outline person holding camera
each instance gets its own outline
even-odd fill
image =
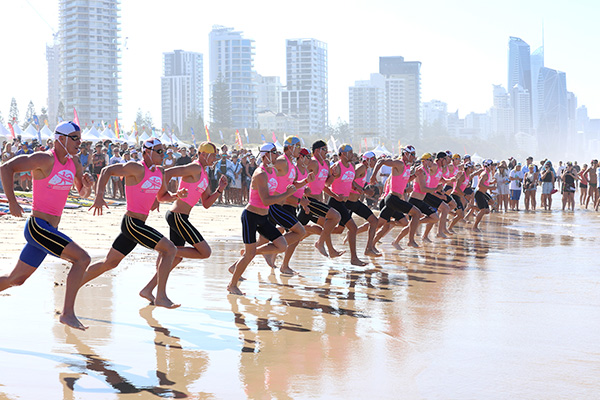
[[[528,212],[530,209],[531,204],[531,210],[535,212],[536,206],[536,195],[538,180],[538,175],[533,164],[528,164],[528,171],[525,173],[523,181],[523,188],[525,196],[524,203],[525,201],[525,208]]]
[[[521,163],[517,163],[515,167],[510,171],[509,176],[510,183],[509,184],[510,196],[509,201],[510,209],[513,211],[519,211],[519,202],[522,191],[522,185],[524,174]]]
[[[563,171],[561,179],[562,181],[562,210],[564,211],[566,207],[572,211],[574,211],[574,196],[576,188],[575,185],[575,181],[579,179],[579,177],[574,168],[572,162],[567,162],[566,167]]]
[[[547,160],[544,164],[543,168],[540,174],[540,179],[542,183],[542,188],[541,203],[545,210],[550,210],[552,203],[552,195],[555,191],[554,190],[554,184],[556,177],[551,161]]]

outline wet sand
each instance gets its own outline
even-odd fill
[[[118,268],[82,287],[76,305],[77,314],[90,329],[82,333],[59,324],[56,311],[62,309],[67,264],[50,256],[25,285],[0,293],[0,399],[94,399],[165,398],[224,399],[258,398],[321,399],[375,398],[380,399],[556,399],[597,398],[600,388],[600,271],[597,260],[600,215],[591,211],[493,214],[482,223],[483,233],[473,234],[462,223],[454,237],[419,249],[394,250],[389,235],[379,247],[384,255],[363,268],[350,266],[348,254],[332,261],[319,256],[310,239],[299,247],[292,264],[303,276],[285,278],[257,258],[245,272],[244,297],[227,295],[228,271],[241,249],[239,207],[215,207],[209,211],[196,207],[190,218],[214,249],[210,260],[184,261],[171,275],[167,294],[183,306],[173,311],[150,306],[137,294],[154,272],[155,254],[139,246]],[[95,217],[83,210],[66,211],[61,228],[98,259],[105,254],[118,233],[123,207],[114,207],[107,216]],[[24,220],[0,216],[1,274],[11,270],[23,245]],[[164,209],[149,218],[149,224],[167,234]],[[360,235],[358,248],[364,248],[365,235]]]

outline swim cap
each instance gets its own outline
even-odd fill
[[[350,152],[354,149],[352,149],[351,145],[347,144],[343,144],[339,147],[338,152],[340,154],[344,152]]]
[[[322,140],[317,140],[312,144],[312,148],[313,152],[318,149],[323,147],[327,147],[327,143]]]
[[[407,153],[416,154],[416,149],[411,145],[407,145],[406,147],[402,149],[403,154],[404,153]]]
[[[440,159],[448,157],[447,156],[446,152],[439,152],[438,154],[437,152],[436,159]]]
[[[471,159],[471,156],[467,154],[466,153],[463,157],[463,160],[470,159]]]
[[[302,148],[299,155],[307,157],[310,157],[311,155],[310,151],[306,148]]]
[[[276,146],[272,143],[266,143],[262,145],[259,150],[259,156],[261,156],[267,153],[269,153],[276,149]]]
[[[71,121],[65,121],[56,126],[55,130],[55,134],[66,135],[68,135],[74,132],[79,131],[80,131],[80,127],[76,124]]]
[[[428,160],[432,158],[432,155],[429,153],[424,153],[421,157],[420,159],[423,160]]]
[[[286,138],[284,142],[284,147],[292,146],[297,145],[301,145],[301,142],[299,138],[295,136],[290,136]]]
[[[206,142],[202,142],[198,148],[198,152],[207,153],[212,154],[217,152],[217,148],[216,145],[211,142],[204,141]]]
[[[461,159],[461,156],[460,155],[456,153],[457,154],[453,154],[452,157],[454,159]]]
[[[152,149],[157,146],[162,144],[160,140],[157,138],[150,138],[145,141],[143,147],[148,149]]]
[[[485,167],[491,166],[493,163],[494,162],[490,159],[487,159],[483,161],[482,164]]]
[[[376,157],[375,153],[371,151],[368,151],[362,155],[362,159],[365,160],[370,159]]]

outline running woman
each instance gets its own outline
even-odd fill
[[[171,301],[166,294],[166,285],[178,248],[168,239],[156,230],[145,224],[150,211],[158,208],[157,194],[168,182],[164,177],[164,173],[161,165],[165,149],[159,139],[152,138],[145,141],[143,148],[142,162],[131,161],[125,164],[116,164],[103,168],[98,181],[96,197],[90,209],[94,209],[94,215],[102,215],[104,207],[109,208],[103,198],[106,184],[111,176],[125,177],[125,188],[127,203],[127,209],[121,224],[121,233],[115,240],[106,257],[101,261],[91,265],[84,275],[83,283],[85,284],[103,273],[118,266],[123,259],[139,244],[150,249],[156,250],[159,254],[157,260],[157,293],[156,298],[144,291],[140,291],[140,296],[147,298],[153,305],[169,308],[175,308],[180,306]],[[180,193],[181,197],[186,193]]]
[[[210,142],[202,142],[198,149],[198,158],[190,163],[170,168],[165,171],[165,181],[169,183],[172,178],[180,178],[177,194],[170,194],[164,184],[156,195],[159,202],[173,202],[171,209],[166,213],[165,217],[170,228],[170,239],[177,247],[177,253],[173,262],[172,270],[185,258],[198,259],[205,259],[211,256],[211,248],[200,233],[189,221],[189,216],[194,206],[201,201],[204,208],[209,209],[223,192],[228,182],[226,176],[221,176],[217,189],[213,192],[209,189],[209,180],[207,172],[207,168],[215,163],[217,150],[216,146]],[[157,275],[155,275],[140,293],[142,297],[146,298],[152,302],[154,297],[152,293],[157,283]],[[186,242],[192,246],[185,246]]]
[[[61,123],[55,129],[55,146],[47,151],[18,156],[5,163],[0,169],[1,179],[9,205],[10,214],[16,217],[23,217],[23,210],[15,197],[13,179],[15,173],[31,171],[33,180],[33,200],[31,216],[27,220],[24,232],[27,243],[20,254],[19,260],[10,274],[0,277],[0,292],[12,286],[20,286],[34,273],[48,254],[71,262],[72,266],[67,277],[64,305],[59,319],[61,323],[77,329],[87,329],[77,318],[74,311],[74,304],[85,271],[90,262],[90,255],[66,235],[57,229],[71,188],[74,184],[81,198],[90,196],[93,179],[88,173],[83,174],[83,169],[77,155],[81,140],[81,133],[78,125],[70,121]]]
[[[273,164],[277,157],[277,151],[274,143],[266,143],[259,149],[259,157],[262,163],[260,167],[256,169],[251,179],[250,186],[249,201],[241,216],[243,230],[242,234],[244,245],[241,258],[228,269],[232,273],[232,277],[226,289],[232,294],[239,295],[245,294],[239,289],[238,285],[243,273],[249,264],[257,254],[276,254],[285,251],[287,244],[286,240],[281,233],[269,219],[269,205],[283,201],[298,189],[293,185],[288,185],[283,193],[276,194],[278,182]],[[256,239],[256,232],[269,241],[259,246]]]

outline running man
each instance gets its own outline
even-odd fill
[[[64,307],[59,319],[61,323],[77,329],[87,329],[77,318],[74,311],[74,304],[85,271],[90,262],[90,257],[87,252],[58,229],[64,207],[71,188],[74,184],[81,198],[90,196],[93,179],[88,173],[83,174],[83,169],[77,155],[81,140],[81,134],[79,126],[70,121],[59,124],[55,130],[55,146],[48,151],[18,156],[5,163],[0,169],[2,182],[9,205],[10,214],[16,217],[23,217],[23,210],[15,197],[13,179],[15,173],[31,171],[33,180],[33,208],[31,216],[27,220],[24,233],[27,242],[13,271],[8,275],[0,277],[0,292],[12,286],[20,286],[33,274],[48,254],[71,262],[72,266],[67,277]]]
[[[493,202],[490,195],[488,194],[488,190],[492,190],[497,186],[492,183],[493,179],[493,175],[491,170],[493,161],[489,159],[485,159],[482,163],[484,170],[479,177],[478,185],[478,189],[475,194],[476,207],[479,211],[476,215],[474,224],[472,230],[476,232],[481,232],[479,225],[484,215],[489,214],[490,210],[489,203]]]
[[[266,143],[260,147],[259,156],[262,162],[260,167],[256,169],[251,179],[249,201],[241,216],[243,232],[242,233],[244,245],[241,258],[228,269],[233,275],[226,289],[232,294],[239,295],[245,295],[237,286],[244,272],[249,264],[257,254],[275,254],[284,252],[287,246],[286,240],[281,233],[269,219],[269,205],[283,201],[298,189],[293,185],[288,185],[283,193],[276,194],[278,182],[273,164],[277,157],[277,151],[274,143]],[[269,241],[259,246],[256,240],[256,232]]]
[[[194,206],[201,201],[204,208],[209,209],[223,192],[228,182],[226,176],[221,176],[217,189],[213,193],[209,187],[209,180],[206,168],[213,165],[216,159],[217,148],[212,142],[202,142],[198,149],[198,158],[190,163],[173,167],[165,171],[165,181],[169,183],[172,178],[180,178],[177,194],[170,194],[164,184],[156,195],[159,202],[173,202],[171,209],[166,213],[165,217],[170,228],[170,239],[177,248],[177,253],[173,262],[172,270],[185,258],[198,259],[205,259],[211,256],[211,249],[200,233],[189,221],[189,216]],[[154,298],[152,293],[157,283],[157,273],[141,291],[140,295],[152,302]],[[192,246],[185,246],[186,242]]]
[[[116,164],[103,168],[98,180],[96,197],[90,209],[94,209],[94,214],[102,215],[104,207],[108,208],[104,198],[105,187],[111,176],[125,177],[125,189],[127,204],[127,209],[121,224],[121,233],[115,240],[107,255],[102,261],[92,264],[85,273],[83,280],[83,285],[105,272],[118,266],[123,259],[139,244],[150,249],[156,250],[159,254],[157,260],[157,294],[156,298],[146,291],[147,286],[140,292],[141,296],[151,301],[153,305],[169,308],[175,308],[181,305],[173,303],[167,296],[166,291],[167,280],[177,253],[177,247],[159,232],[144,224],[151,210],[158,208],[157,194],[168,182],[164,177],[163,170],[161,166],[165,149],[159,139],[152,138],[145,141],[143,147],[142,162],[131,161],[125,164]],[[185,192],[177,193],[181,197],[185,196]]]

